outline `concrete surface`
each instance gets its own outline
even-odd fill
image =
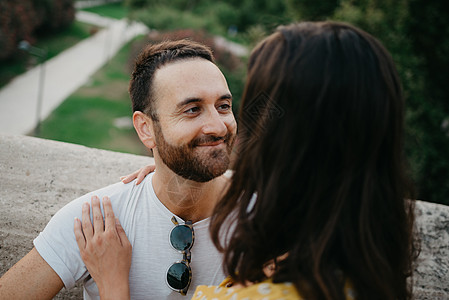
[[[449,299],[449,206],[440,205],[421,201],[417,201],[416,208],[417,226],[421,242],[421,252],[418,258],[417,264],[414,275],[414,291],[415,299],[430,300],[445,300]]]
[[[68,202],[80,196],[89,192],[119,181],[119,177],[130,173],[145,165],[153,162],[152,158],[89,148],[83,146],[23,136],[5,135],[0,135],[0,277],[33,247],[32,241],[45,226],[53,215]],[[55,299],[82,299],[82,288],[77,287],[69,291],[62,290]]]
[[[88,192],[118,181],[119,177],[137,169],[142,166],[152,162],[152,158],[89,148],[82,146],[46,140],[30,137],[0,134],[0,276],[32,248],[32,241],[44,227],[54,213],[68,202]],[[422,249],[414,277],[415,299],[449,299],[449,207],[425,202],[417,201],[417,224],[422,242]],[[78,287],[73,290],[60,292],[55,299],[80,299],[82,290]]]
[[[241,57],[244,57],[250,54],[246,47],[234,42],[230,41],[223,37],[219,36],[214,36],[214,41],[217,46],[222,48],[228,51],[234,55]]]
[[[100,68],[121,49],[123,45],[134,37],[148,32],[148,28],[140,23],[129,23],[126,19],[118,20],[99,16],[90,12],[78,11],[75,18],[82,22],[93,24],[104,28],[89,38],[82,41],[46,62],[43,66],[45,70],[42,104],[40,114],[40,120],[44,119],[60,104],[70,95],[80,87],[85,84],[92,74]],[[0,132],[11,134],[29,134],[37,124],[37,110],[39,79],[42,65],[38,66],[17,77],[0,90]]]

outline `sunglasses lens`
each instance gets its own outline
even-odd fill
[[[184,289],[189,283],[190,279],[191,276],[189,267],[186,264],[182,263],[174,263],[169,269],[167,273],[167,281],[168,283],[173,289],[180,290]]]
[[[193,238],[192,231],[189,226],[183,225],[179,225],[174,228],[171,232],[170,237],[170,241],[173,247],[178,250],[180,251],[184,251],[190,248],[193,242]]]

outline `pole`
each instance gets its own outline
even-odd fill
[[[44,85],[45,77],[45,64],[46,52],[41,59],[42,59],[40,66],[39,84],[38,89],[38,97],[36,113],[36,119],[35,136],[38,136],[40,132],[41,119],[41,115],[43,98]]]
[[[45,62],[47,55],[47,50],[36,47],[31,46],[29,42],[25,40],[18,43],[18,49],[26,51],[29,53],[40,58],[39,80],[38,85],[38,94],[36,112],[36,125],[34,131],[34,136],[38,136],[40,132],[41,118],[42,105],[43,99],[44,84],[45,76]]]

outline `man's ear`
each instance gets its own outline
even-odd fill
[[[156,146],[153,127],[153,123],[150,117],[140,111],[137,111],[133,113],[133,124],[136,131],[139,137],[142,142],[148,149],[152,149]]]

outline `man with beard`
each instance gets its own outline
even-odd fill
[[[107,207],[111,205],[132,246],[133,252],[129,281],[131,299],[179,299],[192,294],[198,284],[217,285],[223,280],[221,257],[210,240],[208,230],[209,218],[217,200],[226,188],[227,180],[223,175],[229,165],[230,155],[236,132],[236,125],[232,110],[232,97],[224,77],[215,64],[210,49],[198,43],[183,40],[147,46],[137,59],[129,90],[133,105],[133,122],[140,139],[147,148],[153,151],[157,172],[146,177],[140,185],[118,183],[93,192],[74,200],[59,211],[35,240],[33,249],[0,279],[0,299],[51,299],[62,287],[71,288],[78,282],[84,283],[84,299],[99,299],[98,289],[83,263],[73,232],[74,220],[78,223],[82,213],[90,210],[88,201],[92,200],[92,210],[100,211],[99,197]],[[98,230],[102,220],[93,219],[94,228]]]

